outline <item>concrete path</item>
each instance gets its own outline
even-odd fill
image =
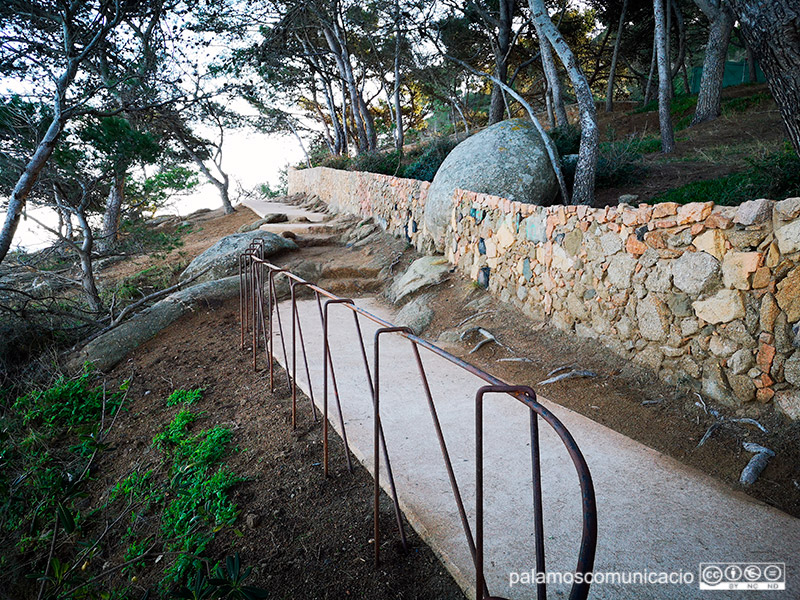
[[[595,572],[671,572],[692,574],[691,584],[594,584],[590,599],[758,598],[800,598],[800,521],[731,489],[701,473],[570,410],[539,398],[570,429],[589,463],[597,494],[599,533]],[[381,340],[381,395],[382,417],[402,507],[411,524],[442,559],[462,587],[474,598],[474,571],[408,340],[388,335]],[[515,400],[497,395],[485,404],[485,510],[487,583],[492,594],[512,598],[535,598],[533,585],[508,585],[513,573],[530,574],[534,559],[527,410]],[[474,523],[474,394],[483,381],[423,349],[422,356],[470,520]],[[565,451],[550,428],[543,424],[541,434],[547,571],[568,572],[575,568],[580,536],[580,499],[577,478]],[[351,312],[342,306],[331,306],[331,344],[351,451],[372,471],[372,404]],[[698,563],[719,562],[785,562],[788,574],[787,591],[702,591],[698,589]],[[298,306],[307,346],[316,403],[322,405],[322,364],[321,323],[316,303],[302,300]],[[391,322],[394,313],[373,299],[361,298],[356,303]],[[283,303],[281,313],[288,356],[291,362],[291,325],[289,305]],[[369,359],[375,326],[361,317]],[[549,598],[567,598],[568,586],[551,585]],[[298,382],[308,394],[309,384],[302,369],[298,368]],[[331,423],[338,429],[338,420],[331,395]],[[386,530],[383,539],[396,538],[397,532]],[[277,336],[276,349],[280,363],[284,362]],[[299,411],[311,411],[306,403],[299,403]],[[342,464],[343,456],[330,457]]]
[[[241,201],[243,205],[249,208],[261,218],[265,217],[268,214],[281,213],[286,214],[290,221],[299,217],[305,217],[310,221],[306,223],[283,223],[267,224],[260,227],[261,230],[268,231],[272,233],[280,234],[285,231],[291,231],[297,234],[305,232],[312,227],[318,227],[326,220],[327,216],[321,213],[315,212],[296,206],[268,200],[266,199],[247,198]]]

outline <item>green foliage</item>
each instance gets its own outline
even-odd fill
[[[550,136],[556,146],[559,156],[561,157],[572,154],[577,154],[579,150],[580,136],[580,130],[576,125],[570,124],[565,124],[552,129],[549,133]]]
[[[351,158],[346,155],[340,155],[336,156],[329,156],[318,165],[321,166],[333,169],[344,170],[348,170],[351,163]]]
[[[176,390],[167,398],[166,403],[168,407],[178,404],[191,405],[202,399],[202,394],[205,388],[197,388],[199,389],[187,390],[182,389]]]
[[[174,418],[172,422],[168,424],[164,431],[154,437],[153,441],[155,446],[163,450],[167,448],[169,444],[179,444],[186,436],[186,430],[188,426],[199,418],[202,414],[183,409]]]
[[[737,205],[749,200],[764,197],[780,200],[786,198],[800,195],[800,158],[787,143],[781,150],[767,154],[758,159],[749,161],[750,169],[715,179],[695,182],[666,191],[652,199],[651,203],[670,202],[684,203],[704,201],[713,201],[720,205]]]
[[[232,556],[228,556],[225,561],[225,568],[218,564],[215,568],[210,579],[206,578],[202,569],[198,569],[191,580],[191,584],[172,594],[171,598],[190,600],[213,599],[226,599],[257,600],[269,597],[269,591],[249,585],[244,583],[251,573],[253,568],[249,567],[242,571],[240,558],[238,552]]]
[[[181,247],[184,243],[180,236],[189,232],[190,228],[177,228],[173,234],[162,230],[156,230],[146,225],[141,218],[124,219],[119,230],[124,235],[120,247],[121,251],[127,253],[166,253]]]
[[[71,428],[80,425],[91,424],[99,421],[104,405],[109,414],[114,414],[121,404],[128,382],[118,391],[107,394],[103,387],[90,388],[90,382],[96,378],[88,365],[83,374],[76,378],[67,379],[62,376],[49,388],[42,390],[37,390],[17,399],[13,407],[23,415],[23,422],[26,426],[37,421],[50,428],[59,427]]]
[[[196,188],[199,184],[198,175],[194,170],[184,166],[172,165],[161,169],[154,175],[146,178],[141,182],[131,177],[126,178],[126,197],[129,203],[138,205],[141,210],[149,210],[154,211],[165,204],[173,195],[187,192]]]
[[[279,176],[277,185],[273,188],[269,182],[263,183],[257,188],[264,198],[273,198],[285,196],[288,194],[288,168],[284,168],[279,171]]]
[[[114,116],[90,120],[86,120],[78,131],[78,135],[81,140],[90,145],[97,154],[105,169],[109,169],[123,173],[128,165],[135,161],[141,161],[151,163],[155,161],[161,153],[161,147],[155,134],[135,129],[127,119],[120,117]]]
[[[164,505],[160,529],[167,541],[168,550],[182,553],[166,574],[169,581],[181,581],[189,570],[198,568],[197,556],[201,554],[219,529],[234,522],[239,512],[226,492],[242,479],[223,466],[211,472],[221,461],[232,436],[231,430],[219,426],[190,436],[187,427],[198,418],[198,414],[183,409],[164,430],[154,438],[153,443],[170,457],[170,501]]]
[[[421,146],[418,158],[404,168],[402,175],[407,178],[425,181],[432,181],[437,171],[447,156],[457,144],[457,142],[447,137],[438,137]]]
[[[673,97],[670,104],[670,113],[673,118],[677,117],[695,108],[697,101],[697,96],[682,94],[678,94]],[[658,99],[655,99],[640,107],[630,112],[635,113],[643,113],[657,111],[659,106]]]

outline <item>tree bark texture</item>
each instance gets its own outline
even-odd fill
[[[671,74],[669,60],[667,53],[666,36],[665,0],[654,0],[655,34],[657,57],[657,64],[659,79],[659,121],[661,136],[662,153],[672,153],[675,143],[670,111],[671,91]]]
[[[710,20],[710,29],[705,51],[705,55],[697,103],[692,125],[716,119],[721,113],[721,96],[725,65],[729,43],[735,19],[733,15],[723,3],[715,6],[708,2],[702,1],[697,4]]]
[[[402,82],[400,58],[401,54],[403,40],[402,36],[401,17],[399,0],[395,0],[395,37],[394,60],[394,86],[393,95],[395,127],[395,146],[398,151],[402,152],[404,141],[404,129],[402,108],[401,101],[401,93]]]
[[[575,91],[580,112],[581,136],[571,203],[592,205],[594,201],[594,191],[599,139],[599,133],[596,117],[596,108],[589,84],[575,56],[549,16],[543,0],[529,0],[532,18],[538,29],[543,32],[564,65]]]
[[[607,86],[606,97],[605,112],[613,112],[613,106],[614,81],[620,46],[627,9],[629,0],[624,0],[622,7],[615,40],[610,67]]]
[[[749,0],[730,0],[730,4],[739,22],[744,39],[766,77],[768,86],[778,105],[790,140],[796,153],[800,154],[800,4],[795,0],[771,0],[767,1]]]
[[[116,172],[113,176],[109,193],[107,198],[105,210],[103,217],[102,236],[98,246],[101,252],[106,253],[112,250],[117,245],[122,207],[124,200],[124,192],[125,172]]]

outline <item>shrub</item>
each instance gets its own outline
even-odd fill
[[[417,150],[418,156],[412,163],[406,166],[403,172],[404,177],[426,181],[432,181],[436,173],[444,160],[457,144],[457,142],[446,137],[438,137],[426,144],[421,148]]]
[[[736,205],[756,198],[765,197],[778,200],[800,195],[800,159],[787,142],[782,149],[765,155],[759,159],[749,160],[750,168],[746,170],[719,178],[691,183],[665,192],[653,198],[651,203],[674,202],[682,204],[693,202],[713,201],[720,205]]]
[[[599,152],[596,175],[596,187],[601,188],[608,188],[639,181],[644,174],[646,170],[641,161],[639,150],[641,142],[637,137],[622,141],[604,142],[599,145]]]
[[[351,160],[349,156],[345,155],[339,155],[337,156],[330,156],[320,162],[319,166],[335,169],[342,170],[347,170],[350,164]]]
[[[348,169],[354,171],[367,172],[388,175],[401,175],[400,168],[400,154],[395,150],[386,153],[376,152],[363,153],[353,158],[350,162]]]
[[[549,133],[551,138],[556,146],[559,156],[563,156],[578,153],[580,141],[580,130],[576,125],[570,124],[565,124],[552,129]]]

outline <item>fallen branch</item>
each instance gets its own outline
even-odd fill
[[[742,472],[740,478],[740,484],[748,486],[753,484],[767,465],[770,459],[775,456],[775,452],[758,444],[746,441],[743,445],[744,449],[755,454],[750,460]]]
[[[698,448],[705,444],[714,432],[724,425],[731,423],[743,423],[753,425],[760,429],[764,433],[769,433],[767,429],[755,419],[749,418],[727,418],[720,414],[716,409],[707,407],[701,396],[697,394],[700,400],[694,404],[703,409],[705,413],[713,416],[715,421],[707,430],[699,442],[696,447]]]
[[[474,327],[463,332],[459,338],[463,341],[469,334],[476,332],[483,336],[484,338],[470,350],[469,355],[474,353],[484,346],[490,343],[494,343],[509,351],[513,351],[511,348],[502,343],[489,331],[481,327]]]
[[[568,379],[575,378],[596,377],[597,373],[587,370],[579,370],[573,369],[573,370],[546,379],[537,383],[536,385],[545,385]]]
[[[526,357],[514,357],[510,358],[501,358],[496,362],[522,362],[531,363],[536,362],[531,359]]]
[[[456,327],[457,328],[476,318],[490,314],[493,314],[497,311],[491,310],[483,311],[472,315],[462,320]]]

